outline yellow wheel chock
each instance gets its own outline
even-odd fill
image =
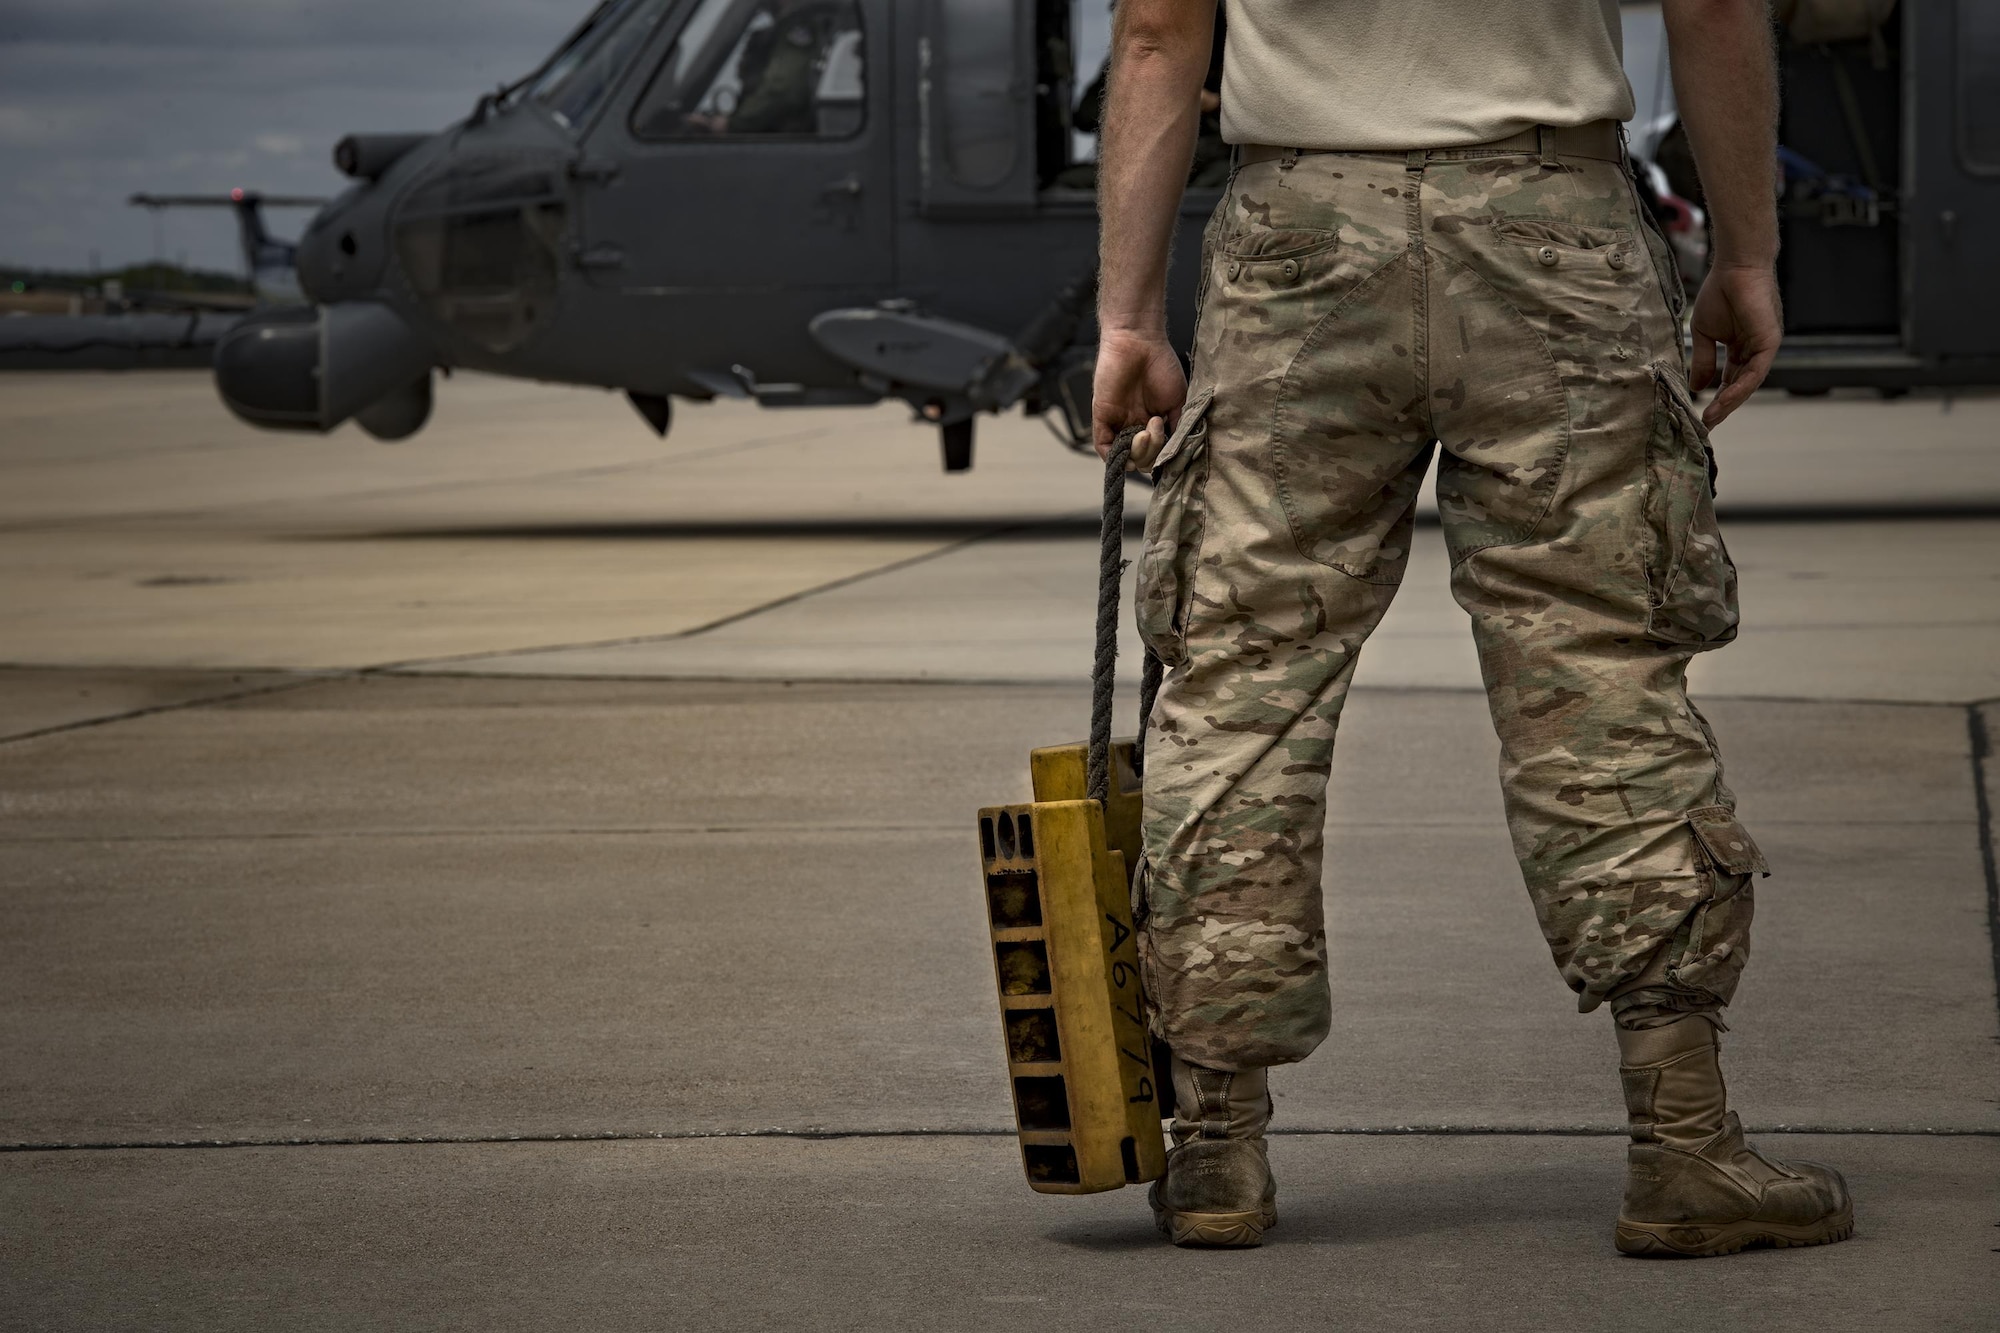
[[[1140,790],[1130,762],[1130,741],[1112,746],[1112,777],[1104,804],[1086,798],[1086,748],[1083,744],[1037,749],[1031,757],[1035,802],[981,809],[978,816],[987,905],[1009,1072],[1024,1165],[1031,1189],[1047,1193],[1092,1193],[1156,1179],[1164,1170],[1162,1107],[1143,1006],[1130,904],[1130,868],[1138,851]]]
[[[1029,1186],[1040,1193],[1089,1194],[1157,1179],[1166,1170],[1162,1117],[1171,1111],[1171,1086],[1158,1072],[1146,1015],[1132,911],[1132,876],[1141,851],[1143,729],[1162,675],[1159,659],[1148,652],[1141,682],[1141,740],[1112,742],[1111,728],[1126,470],[1135,429],[1120,434],[1107,459],[1102,513],[1090,742],[1032,751],[1033,803],[985,808],[978,815],[983,880],[1018,1136]]]

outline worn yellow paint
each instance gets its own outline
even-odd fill
[[[1104,819],[1108,847],[1123,854],[1128,881],[1139,855],[1142,806],[1142,782],[1131,766],[1132,741],[1114,741],[1111,747],[1109,788]],[[1087,800],[1087,743],[1079,743],[1035,749],[1030,756],[1032,787],[1036,801]]]
[[[1108,840],[1104,808],[1087,799],[1038,799],[1035,803],[982,809],[979,814],[982,860],[1007,1056],[1026,1173],[1032,1189],[1049,1193],[1092,1193],[1154,1179],[1164,1171],[1162,1108],[1143,1011],[1125,851],[1112,843],[1137,844],[1136,785],[1114,780],[1113,821],[1120,836]],[[1037,750],[1031,762],[1037,795],[1082,788],[1082,746]],[[1034,1043],[1052,1019],[1057,1049],[1049,1052]],[[1121,746],[1114,765],[1121,778],[1130,778],[1128,747]],[[1043,973],[1027,959],[1046,959]]]

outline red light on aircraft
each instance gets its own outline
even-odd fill
[[[230,189],[230,197],[232,201],[240,202],[244,196],[244,192],[242,188],[239,187]]]

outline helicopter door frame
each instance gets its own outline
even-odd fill
[[[1933,5],[1905,4],[1905,85],[1909,120],[1918,130],[1911,138],[1906,198],[1916,205],[1906,222],[1905,344],[1926,361],[1961,359],[1991,362],[2000,355],[2000,326],[1990,314],[2000,303],[2000,270],[1989,239],[2000,232],[2000,144],[1973,141],[1968,122],[1976,90],[2000,84],[2000,18],[1988,0],[1957,0]],[[1991,118],[1982,129],[1988,139],[1996,133]],[[1991,106],[1981,103],[1986,117],[2000,117]],[[1917,70],[1931,71],[1932,77],[1917,78]]]
[[[581,139],[584,166],[579,213],[580,252],[592,283],[631,295],[698,298],[831,291],[871,292],[894,285],[896,215],[893,5],[884,0],[842,0],[862,24],[861,120],[848,132],[646,135],[633,123],[687,27],[708,0],[686,0],[661,23],[614,100]],[[704,76],[712,76],[725,60],[711,55],[702,61]],[[747,19],[730,30],[732,49],[748,26]]]

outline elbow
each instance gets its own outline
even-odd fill
[[[1186,0],[1121,0],[1114,10],[1114,44],[1117,60],[1130,66],[1155,64],[1180,65],[1197,59],[1206,67],[1212,39],[1213,7],[1199,2],[1190,5]]]
[[[1129,70],[1141,67],[1158,67],[1164,63],[1173,63],[1184,53],[1170,35],[1147,32],[1136,32],[1122,35],[1116,43],[1115,63]]]
[[[1703,27],[1719,24],[1734,24],[1749,20],[1762,24],[1771,23],[1772,9],[1770,0],[1662,0],[1662,18],[1670,28]]]

